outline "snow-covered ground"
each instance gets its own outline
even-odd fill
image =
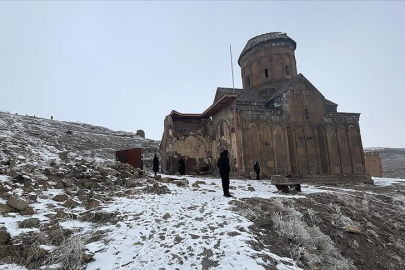
[[[381,178],[373,177],[374,184],[378,186],[387,186],[391,185],[395,183],[405,183],[405,179],[401,179],[385,178]]]
[[[114,214],[113,222],[90,222],[69,218],[59,222],[60,226],[74,231],[78,239],[83,239],[82,243],[87,253],[92,255],[93,260],[84,269],[164,269],[168,270],[211,269],[235,270],[252,269],[299,269],[291,257],[282,257],[276,254],[277,247],[253,249],[251,243],[257,241],[257,236],[249,228],[253,223],[233,210],[231,202],[240,201],[247,198],[260,198],[264,199],[283,198],[300,199],[315,193],[356,192],[352,188],[302,185],[302,192],[289,194],[280,193],[268,180],[231,179],[231,193],[235,196],[231,198],[222,197],[221,179],[213,177],[197,177],[189,176],[179,177],[168,175],[167,177],[188,180],[187,186],[180,186],[172,182],[165,184],[171,193],[159,194],[145,192],[125,193],[102,202],[95,211]],[[99,164],[112,160],[116,145],[134,146],[133,140],[138,144],[143,143],[153,151],[157,144],[127,133],[110,131],[101,127],[87,126],[83,124],[69,123],[1,113],[4,120],[0,120],[0,136],[4,150],[0,152],[0,159],[7,160],[13,158],[16,163],[14,169],[23,171],[33,165],[36,171],[24,176],[36,180],[44,177],[43,170],[49,167],[49,160],[58,164],[68,161],[61,161],[60,156],[61,152],[69,152],[70,162],[74,163],[83,159],[95,161]],[[51,199],[56,195],[64,193],[63,189],[51,188],[41,191],[36,201],[30,204],[36,213],[29,218],[38,218],[41,224],[47,224],[62,204]],[[38,228],[19,228],[18,223],[28,218],[18,213],[9,213],[8,216],[1,216],[0,227],[6,227],[12,239],[30,232],[39,232]],[[382,188],[399,183],[405,184],[405,179],[373,178],[376,188]],[[69,210],[72,216],[82,214],[90,210],[80,206]],[[0,174],[0,183],[11,187],[12,177]],[[14,264],[2,264],[0,269],[28,269]],[[23,186],[12,190],[13,195],[21,197],[23,193]],[[97,234],[103,235],[97,241],[84,241]],[[56,246],[42,245],[42,249],[55,250]],[[49,265],[41,269],[58,268],[58,265]],[[6,204],[6,199],[0,198],[0,204]],[[272,261],[264,261],[263,258],[272,258]],[[154,181],[150,175],[147,181]],[[60,164],[61,168],[67,164]]]
[[[179,187],[174,184],[168,184],[171,193],[158,195],[154,194],[145,194],[128,197],[115,197],[109,205],[103,205],[103,211],[118,214],[122,219],[116,224],[94,228],[88,223],[75,220],[67,221],[61,224],[64,228],[80,228],[80,233],[84,235],[91,234],[94,229],[107,232],[108,245],[104,240],[86,245],[87,250],[94,255],[95,261],[87,265],[88,269],[209,269],[265,269],[258,264],[263,263],[256,252],[246,243],[253,240],[249,232],[251,222],[231,211],[229,201],[253,196],[263,198],[292,196],[278,193],[275,187],[270,185],[268,180],[231,180],[231,192],[235,198],[223,197],[219,178],[198,178],[187,176],[189,187]],[[23,217],[16,215],[2,219],[12,237],[32,229],[18,229],[17,222],[22,221]],[[49,218],[45,216],[50,213],[44,206],[57,203],[47,198],[34,204],[36,214],[31,217],[45,221]],[[284,258],[270,253],[267,249],[260,252],[270,256],[279,262],[277,269],[298,269],[290,258]],[[46,196],[50,198],[58,194],[58,190],[50,190]],[[299,195],[293,196],[305,196],[306,192],[321,191],[314,189],[307,189]],[[2,265],[0,269],[14,269],[12,265]],[[192,186],[197,180],[200,188]],[[5,177],[1,177],[0,181],[6,181]],[[249,192],[249,187],[255,190]],[[0,203],[6,203],[1,198]],[[78,212],[84,210],[79,208]]]
[[[107,238],[89,244],[85,247],[94,257],[94,261],[88,264],[86,269],[189,269],[265,269],[258,253],[249,246],[248,241],[255,241],[249,231],[250,222],[243,217],[230,210],[230,200],[239,200],[244,198],[301,197],[314,192],[328,192],[322,189],[304,185],[302,193],[285,195],[280,193],[266,180],[231,180],[231,192],[235,198],[223,197],[219,178],[201,178],[186,176],[189,183],[189,187],[180,187],[174,184],[168,184],[171,194],[146,194],[113,198],[110,204],[102,205],[103,211],[117,214],[120,221],[113,225],[105,225],[95,228],[89,223],[76,220],[65,221],[61,225],[66,228],[80,229],[80,234],[84,236],[100,230],[107,232]],[[271,257],[278,262],[277,269],[299,269],[291,258],[277,256],[264,248],[260,253]],[[9,230],[12,237],[31,229],[18,229],[17,222],[23,220],[18,214],[12,217],[2,218],[2,222]],[[37,214],[33,216],[43,221],[48,220],[46,216],[50,212],[43,206],[57,203],[49,199],[40,201],[34,205]],[[387,185],[405,180],[397,179],[374,178],[376,185]],[[2,265],[0,269],[25,269],[11,265]],[[59,193],[55,190],[49,190],[49,198]],[[2,176],[0,181],[7,181],[6,177]],[[199,187],[193,186],[196,181]],[[76,211],[84,211],[79,207]]]
[[[125,266],[129,269],[203,269],[204,264],[214,266],[214,269],[263,269],[253,257],[257,253],[249,247],[246,241],[253,239],[249,233],[249,221],[229,210],[229,199],[222,196],[219,179],[206,178],[206,179],[187,177],[190,183],[190,188],[182,188],[174,186],[170,186],[172,193],[165,195],[146,195],[138,196],[128,199],[118,199],[104,209],[109,212],[117,211],[127,218],[115,226],[103,228],[112,231],[111,236],[113,240],[107,247],[95,245],[89,247],[94,252],[100,250],[95,257],[96,261],[89,264],[87,269],[103,269],[104,265],[113,264]],[[280,196],[286,196],[273,193],[277,190],[269,185],[269,181],[257,181],[233,180],[231,185],[235,187],[233,193],[235,197],[231,200],[254,196],[265,198]],[[265,250],[261,252],[272,256],[278,260],[280,269],[296,269],[292,260],[288,258],[281,258]],[[195,181],[204,181],[206,184],[199,184],[200,188],[191,187]],[[256,191],[252,192],[246,188],[251,185]],[[164,218],[169,213],[170,217]]]

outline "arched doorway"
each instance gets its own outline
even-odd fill
[[[180,159],[178,163],[178,170],[180,174],[181,175],[185,175],[186,168],[185,163],[186,162],[182,159]]]

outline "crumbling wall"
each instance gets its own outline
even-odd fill
[[[367,173],[371,176],[376,177],[382,177],[382,171],[383,173],[381,160],[379,156],[379,152],[378,151],[375,151],[371,152],[366,152],[365,155],[365,165]]]
[[[237,149],[236,140],[236,135],[235,131],[233,113],[233,108],[231,104],[224,109],[211,118],[213,119],[212,123],[213,124],[212,137],[211,135],[212,141],[211,146],[213,165],[213,171],[215,174],[219,173],[218,169],[216,166],[220,153],[224,149],[228,149],[228,154],[230,166],[230,175],[235,177],[238,173],[237,151],[242,149]],[[241,157],[244,154],[240,152]]]
[[[140,129],[141,130],[137,130],[136,135],[141,136],[139,137],[145,138],[145,132],[144,131]]]
[[[180,173],[179,168],[179,163],[180,161],[184,162],[185,168],[185,174],[190,174],[211,173],[212,168],[211,159],[211,143],[208,139],[212,124],[210,118],[196,119],[188,118],[174,119],[168,115],[165,120],[165,130],[161,145],[161,157],[162,171],[169,173]]]

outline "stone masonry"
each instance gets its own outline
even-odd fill
[[[366,181],[365,162],[359,123],[360,113],[337,112],[338,105],[325,98],[319,90],[303,75],[297,73],[295,55],[296,43],[284,33],[275,32],[256,36],[248,41],[238,60],[244,89],[217,88],[213,104],[201,114],[185,114],[173,110],[164,120],[164,132],[161,143],[161,170],[168,173],[178,173],[178,162],[184,162],[187,174],[217,174],[216,162],[222,149],[228,149],[231,166],[231,175],[249,177],[255,161],[260,161],[262,178],[274,175],[289,175],[295,177],[309,177],[322,179]]]

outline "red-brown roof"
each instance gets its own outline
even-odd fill
[[[217,101],[208,108],[201,114],[185,114],[178,112],[174,110],[170,113],[170,117],[178,119],[180,118],[187,119],[195,119],[206,118],[210,117],[214,115],[233,102],[239,95],[234,93],[229,93],[225,94]]]

